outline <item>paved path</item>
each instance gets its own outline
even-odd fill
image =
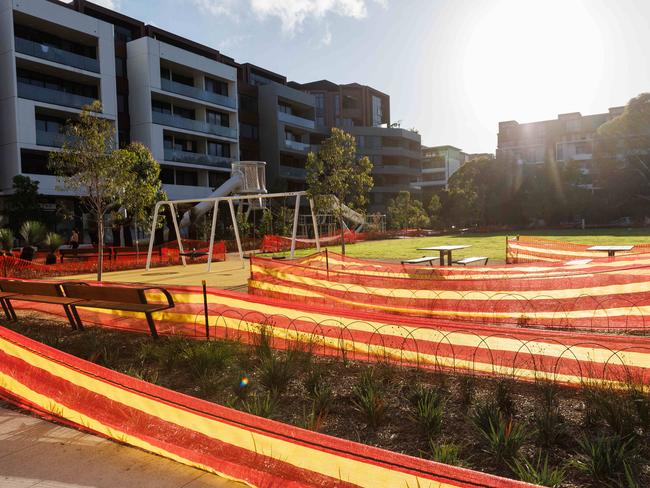
[[[0,488],[88,488],[241,488],[245,485],[228,481],[219,477],[143,451],[118,444],[97,436],[87,434],[8,409],[0,401]]]

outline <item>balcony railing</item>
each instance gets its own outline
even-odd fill
[[[390,174],[405,175],[416,176],[420,174],[420,169],[412,167],[399,165],[391,165],[377,164],[373,166],[372,172],[379,174]]]
[[[237,138],[237,132],[235,128],[226,127],[197,120],[185,118],[180,116],[153,111],[152,114],[152,119],[154,123],[193,131],[215,135],[235,139]]]
[[[36,132],[36,145],[55,147],[62,147],[64,140],[64,135],[58,132],[38,130]]]
[[[299,168],[286,166],[281,164],[280,167],[280,177],[299,179],[306,179],[306,168]]]
[[[311,129],[315,129],[315,121],[311,120],[284,112],[278,110],[278,119],[283,122],[301,127]]]
[[[237,103],[235,98],[222,95],[196,87],[187,85],[163,78],[161,80],[161,88],[165,91],[181,95],[230,108],[236,108]]]
[[[18,85],[18,96],[22,98],[69,107],[77,108],[81,108],[85,105],[91,104],[94,100],[93,98],[69,93],[57,90],[19,82]]]
[[[284,142],[285,147],[292,150],[303,152],[313,151],[317,151],[317,147],[311,145],[307,143],[304,143],[287,139]]]
[[[177,151],[165,149],[164,153],[164,157],[166,161],[178,162],[191,164],[230,168],[233,158],[223,157],[200,153],[196,153],[181,151]]]
[[[99,60],[74,53],[57,48],[18,37],[15,37],[15,50],[20,53],[32,56],[62,64],[94,72],[99,73]]]

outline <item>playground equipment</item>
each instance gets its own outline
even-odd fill
[[[210,272],[216,230],[219,202],[227,202],[232,220],[239,255],[242,262],[244,258],[237,220],[235,213],[234,202],[245,203],[251,208],[263,208],[265,199],[295,197],[295,204],[290,253],[292,259],[295,255],[295,248],[297,235],[300,204],[302,197],[308,197],[305,191],[277,193],[267,193],[265,182],[265,169],[266,163],[261,161],[241,161],[232,163],[231,177],[207,198],[161,201],[156,204],[153,217],[146,266],[148,272],[150,267],[155,237],[155,228],[161,207],[165,205],[169,207],[180,253],[181,261],[183,266],[187,265],[180,232],[181,228],[185,228],[212,209],[213,210],[206,270]],[[320,242],[313,200],[309,199],[310,212],[314,229],[316,248],[320,251]],[[176,206],[183,204],[195,204],[191,209],[184,213],[179,223],[176,213]]]

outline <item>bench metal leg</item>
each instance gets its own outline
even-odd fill
[[[5,300],[5,301],[9,315],[9,320],[17,322],[17,317],[14,309],[9,299]]]
[[[84,328],[84,327],[82,322],[79,316],[77,309],[74,305],[71,305],[70,307],[72,315],[76,324],[76,328],[74,325],[72,329],[77,329],[83,332]]]
[[[1,298],[0,302],[7,321],[11,321],[12,319],[12,317],[7,306],[6,300],[2,299]]]
[[[158,339],[158,335],[152,315],[149,313],[145,313],[148,325],[150,329],[151,334],[154,339]]]
[[[63,305],[64,310],[67,318],[71,327],[73,330],[77,330],[77,325],[72,313],[71,313],[70,309],[68,305]]]

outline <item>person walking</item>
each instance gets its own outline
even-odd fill
[[[79,234],[77,228],[73,228],[71,234],[69,241],[69,243],[71,247],[75,254],[76,254],[77,250],[79,246]]]

